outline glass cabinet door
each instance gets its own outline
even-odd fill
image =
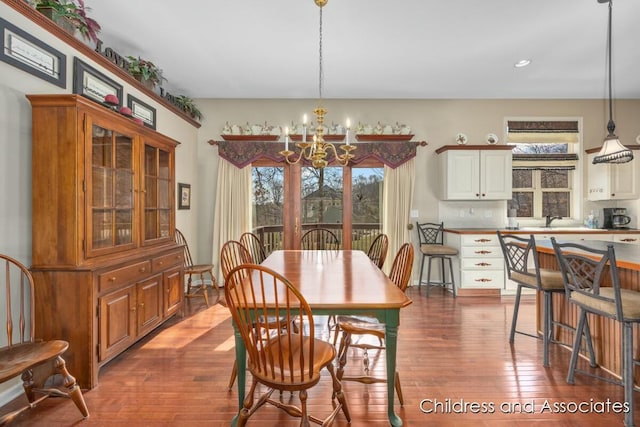
[[[172,220],[172,190],[173,186],[171,172],[172,155],[168,150],[146,144],[144,144],[144,187],[143,208],[144,212],[143,225],[143,243],[148,243],[159,240],[165,240],[171,237],[170,233]]]
[[[90,161],[91,165],[91,176],[87,181],[87,202],[89,206],[87,222],[87,256],[93,256],[135,245],[134,224],[134,142],[133,137],[115,132],[92,122],[91,127]]]

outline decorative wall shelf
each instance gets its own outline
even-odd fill
[[[47,31],[55,36],[80,53],[109,71],[129,85],[134,87],[168,109],[175,114],[197,128],[201,128],[201,124],[193,118],[143,84],[126,71],[118,66],[86,44],[72,35],[66,32],[43,14],[31,7],[23,0],[1,0],[6,4]]]
[[[407,135],[401,134],[357,134],[355,138],[359,141],[409,141],[413,138],[414,134],[405,134]]]
[[[324,134],[323,137],[325,141],[335,142],[338,141],[342,141],[344,140],[346,135],[344,134]],[[292,141],[298,142],[302,141],[302,134],[290,134],[289,136]],[[313,134],[308,134],[307,137],[307,142],[312,142],[313,140]]]
[[[242,135],[230,134],[220,135],[226,141],[277,141],[280,137],[280,135]]]

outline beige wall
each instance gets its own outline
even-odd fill
[[[484,144],[486,133],[496,133],[504,143],[504,117],[582,117],[584,149],[600,146],[606,133],[606,123],[608,119],[607,104],[604,100],[386,100],[324,100],[324,105],[328,110],[326,123],[343,122],[348,116],[353,124],[360,122],[372,124],[400,122],[411,126],[417,141],[427,141],[428,147],[419,147],[416,162],[416,188],[414,198],[414,209],[419,209],[419,220],[443,218],[440,209],[446,209],[447,215],[452,209],[470,205],[469,202],[442,205],[438,198],[439,177],[436,149],[442,145],[453,144],[455,135],[461,131],[469,137],[469,144]],[[293,122],[300,123],[305,113],[311,118],[317,100],[249,99],[199,99],[198,103],[206,119],[199,133],[201,143],[198,148],[200,199],[200,230],[207,236],[212,235],[212,223],[206,218],[212,218],[217,166],[217,149],[203,142],[212,139],[219,140],[221,131],[226,121],[232,124],[261,123],[285,126]],[[614,117],[617,124],[617,135],[627,144],[635,143],[636,136],[640,134],[640,100],[617,100],[614,105]],[[493,221],[506,215],[504,203],[473,202],[482,210],[476,213],[478,220],[486,220],[484,212],[490,211]],[[210,250],[202,238],[200,252]],[[582,167],[580,173],[584,179],[586,167]],[[585,209],[590,209],[591,205],[585,204]]]

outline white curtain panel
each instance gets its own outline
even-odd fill
[[[411,223],[410,216],[410,210],[412,206],[415,178],[414,167],[415,159],[412,159],[394,169],[384,165],[384,172],[382,230],[389,237],[388,259],[393,260],[397,252],[402,245],[407,242],[411,242],[410,230],[407,229],[407,225]],[[388,273],[393,262],[386,262],[383,270]]]
[[[217,182],[217,196],[215,201],[213,239],[213,255],[212,260],[219,283],[223,283],[219,266],[219,259],[221,247],[229,240],[239,240],[241,234],[251,229],[251,192],[252,178],[250,165],[240,169],[220,157],[219,162]]]

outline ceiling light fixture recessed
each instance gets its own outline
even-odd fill
[[[514,64],[514,67],[519,68],[525,67],[529,65],[531,62],[531,60],[527,59],[522,59]]]

